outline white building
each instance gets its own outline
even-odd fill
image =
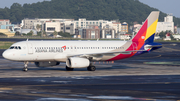
[[[48,34],[54,33],[56,30],[56,32],[60,32],[61,31],[61,27],[60,24],[61,26],[60,22],[46,22],[44,25],[44,31]]]
[[[141,24],[135,24],[133,27],[133,31],[137,33],[140,29],[142,26]]]
[[[46,22],[63,22],[70,21],[74,21],[74,19],[52,19],[54,18],[50,19],[52,18],[46,19],[37,18],[33,19],[32,19],[27,18],[23,19],[21,24],[24,30],[25,28],[32,29],[36,29],[36,25],[38,24],[41,25],[45,23]]]
[[[86,20],[85,18],[81,18],[76,21],[74,21],[75,28],[87,28],[87,26],[93,26],[91,25],[95,26],[99,26],[101,28],[103,27],[101,26],[103,23],[107,23],[110,21],[104,20]]]
[[[102,26],[101,29],[108,28],[115,30],[115,33],[117,33],[121,32],[121,23],[119,22],[115,22],[109,21],[111,22],[103,23],[102,22]]]
[[[110,39],[111,38],[112,39],[116,38],[115,28],[114,30],[113,26],[109,26],[111,25],[105,24],[107,25],[103,27],[101,31],[102,35],[101,37],[104,39],[106,38]]]
[[[166,15],[168,16],[164,17],[164,22],[158,22],[156,32],[159,33],[163,31],[165,32],[166,31],[170,31],[174,33],[174,27],[173,16],[171,15]]]
[[[171,15],[166,15],[168,16],[164,17],[164,22],[158,22],[157,24],[156,33],[159,33],[163,31],[165,32],[166,31],[170,31],[174,33],[174,27],[173,16]],[[136,24],[135,26],[134,24],[134,28],[133,31],[137,33],[140,29],[142,25],[139,25],[141,24]],[[143,24],[145,22],[141,23]]]
[[[177,34],[180,34],[180,28],[177,28]]]
[[[121,23],[119,22],[114,22],[112,23],[113,25],[114,30],[115,28],[115,33],[117,33],[121,32]]]
[[[121,23],[114,21],[100,20],[86,20],[85,18],[81,18],[76,21],[74,21],[75,29],[78,28],[87,28],[89,26],[93,26],[91,25],[96,26],[97,26],[101,29],[103,29],[103,27],[108,25],[109,26],[115,29],[115,33],[117,33],[121,31]]]
[[[116,21],[98,20],[86,20],[85,18],[81,18],[77,20],[71,19],[41,19],[35,18],[37,19],[24,19],[22,20],[22,24],[23,28],[35,29],[35,30],[39,31],[43,30],[48,34],[50,34],[54,32],[54,31],[58,32],[62,31],[63,32],[67,32],[71,34],[75,34],[75,29],[83,28],[83,29],[88,27],[89,26],[98,26],[101,31],[102,29],[102,36],[103,38],[107,38],[106,35],[111,35],[111,38],[115,38],[117,33],[120,33],[123,29],[123,31],[127,32],[128,28],[127,29],[128,24],[126,23],[121,24],[120,22]],[[36,27],[37,25],[41,25],[42,28],[41,29]]]
[[[7,25],[10,25],[10,20],[8,19],[0,19],[0,29],[9,29],[9,26]]]

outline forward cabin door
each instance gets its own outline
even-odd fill
[[[33,54],[33,48],[32,43],[27,43],[28,50],[28,54]]]

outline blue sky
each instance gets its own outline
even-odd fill
[[[179,11],[180,5],[180,0],[138,0],[141,2],[150,6],[151,7],[152,7],[156,8],[165,13],[171,13],[175,16],[180,18],[180,9]],[[14,3],[16,3],[16,2],[21,4],[23,5],[25,3],[35,3],[39,1],[42,2],[40,1],[45,1],[43,0],[0,0],[1,4],[0,2],[0,8],[9,7]],[[44,0],[47,1],[51,1],[49,0]]]
[[[180,7],[180,0],[138,0],[141,2],[150,6],[151,7],[156,8],[165,13],[172,14],[174,15],[172,16],[179,17],[180,19],[180,9],[179,11]]]

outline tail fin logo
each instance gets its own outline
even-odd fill
[[[153,42],[154,41],[154,37],[151,37],[155,34],[157,25],[159,15],[159,11],[152,11],[145,21],[141,28],[132,40],[134,42],[142,42],[140,43],[145,42],[145,43],[148,42]]]
[[[141,39],[145,39],[145,36],[142,36]]]

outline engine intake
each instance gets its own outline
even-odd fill
[[[70,68],[84,68],[89,66],[90,65],[90,61],[88,59],[84,58],[75,57],[71,57],[66,60],[66,65]]]

